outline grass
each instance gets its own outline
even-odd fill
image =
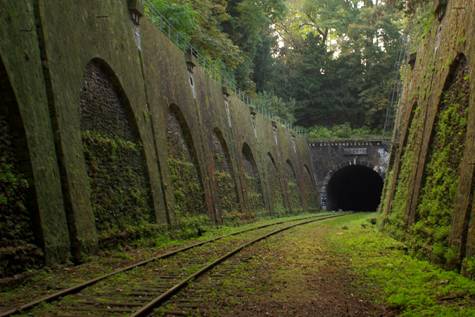
[[[424,260],[420,260],[409,255],[405,245],[378,231],[375,225],[368,221],[376,216],[372,214],[357,214],[330,222],[337,231],[328,237],[328,242],[338,255],[349,257],[353,269],[360,278],[359,283],[363,283],[376,294],[380,294],[376,299],[381,303],[397,311],[399,316],[475,316],[475,281],[466,278],[455,272],[444,270]]]

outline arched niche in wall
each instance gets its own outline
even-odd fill
[[[292,163],[289,159],[286,161],[287,183],[288,197],[290,205],[290,208],[292,212],[300,211],[302,208],[302,202],[300,190],[297,179],[295,171]]]
[[[272,211],[275,214],[284,214],[286,210],[284,201],[285,201],[278,169],[275,161],[270,151],[267,155],[267,170],[268,180],[271,197],[270,196],[271,201]]]
[[[244,177],[245,178],[244,187],[244,191],[247,201],[248,206],[252,214],[260,214],[264,212],[265,206],[263,192],[262,187],[262,183],[255,159],[250,147],[247,143],[244,143],[242,149]]]
[[[181,110],[175,105],[171,105],[168,112],[167,119],[168,166],[170,179],[174,195],[174,207],[175,217],[179,223],[182,217],[188,216],[207,215],[203,182],[197,154],[190,129]]]
[[[461,54],[456,57],[450,68],[440,100],[432,131],[428,155],[424,165],[423,176],[417,204],[414,227],[416,247],[436,261],[449,264],[455,260],[452,252],[448,247],[448,237],[453,213],[455,207],[458,187],[460,179],[460,167],[466,142],[468,111],[470,99],[470,78],[469,65],[465,56]],[[430,250],[424,249],[427,245],[432,246]]]
[[[42,265],[44,260],[41,249],[43,244],[39,224],[37,220],[38,214],[34,184],[27,142],[22,118],[20,114],[15,94],[2,61],[0,59],[0,245],[2,259],[0,263],[0,278],[18,273],[26,269]]]
[[[80,95],[80,117],[82,140],[87,173],[89,178],[92,206],[99,238],[102,242],[107,244],[128,228],[141,228],[145,224],[155,222],[150,187],[143,146],[129,101],[123,90],[119,81],[114,72],[105,61],[98,59],[92,59],[86,67],[82,89]]]
[[[304,166],[305,174],[304,172],[305,184],[305,200],[309,208],[313,209],[318,208],[318,204],[315,184],[314,179],[311,172],[309,168],[305,163]]]
[[[216,183],[217,199],[218,212],[224,219],[231,212],[237,212],[240,208],[236,181],[230,156],[227,144],[226,143],[221,131],[217,128],[214,128],[212,135],[212,142],[214,162],[215,167],[214,178]]]

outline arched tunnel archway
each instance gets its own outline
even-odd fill
[[[351,165],[342,168],[334,173],[330,179],[327,186],[327,201],[329,210],[360,211],[376,211],[380,202],[383,185],[383,178],[376,172],[367,166],[359,165]]]

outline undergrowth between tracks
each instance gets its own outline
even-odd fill
[[[176,230],[176,231],[159,232],[152,236],[142,239],[133,241],[126,245],[120,246],[114,249],[103,250],[97,255],[89,257],[84,264],[74,266],[68,265],[53,267],[49,267],[39,270],[32,270],[21,276],[8,279],[0,280],[0,312],[12,307],[21,305],[39,297],[44,296],[86,281],[111,272],[117,269],[148,258],[157,254],[163,253],[192,243],[209,239],[249,228],[281,221],[298,219],[316,214],[305,213],[304,214],[282,217],[265,217],[251,223],[244,224],[236,222],[230,222],[223,226],[217,227],[190,220],[185,231]]]
[[[181,313],[187,316],[351,316],[462,316],[475,316],[475,282],[453,272],[444,270],[424,260],[420,260],[410,255],[406,246],[378,230],[375,214],[360,213],[295,228],[252,246],[224,263],[196,281],[189,287],[156,312],[154,316],[167,316],[171,313]]]

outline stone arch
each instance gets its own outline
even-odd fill
[[[429,255],[436,261],[444,263],[454,260],[449,251],[448,246],[449,235],[452,218],[454,212],[461,175],[460,167],[465,149],[467,130],[468,111],[470,100],[470,71],[467,58],[462,54],[458,54],[451,66],[444,86],[431,132],[429,147],[423,170],[421,185],[418,195],[414,218],[416,228],[437,228],[437,235],[431,230],[416,230],[418,248],[426,245],[437,246],[432,249]]]
[[[302,198],[300,190],[298,183],[297,176],[293,165],[289,158],[286,161],[287,183],[288,196],[290,208],[292,212],[299,211],[302,209]]]
[[[251,213],[254,214],[262,213],[265,209],[265,205],[262,187],[262,183],[255,159],[251,149],[247,143],[244,143],[242,147],[242,152],[244,172],[244,176],[245,180],[244,185],[244,192],[247,199],[247,203]]]
[[[123,236],[126,229],[138,230],[144,224],[153,223],[155,220],[149,179],[143,146],[132,108],[119,80],[112,69],[103,59],[93,59],[87,64],[84,75],[82,89],[80,93],[80,122],[82,141],[86,167],[91,193],[91,203],[95,220],[96,229],[103,244],[113,242],[117,236]]]
[[[365,160],[351,160],[339,164],[332,167],[327,173],[321,184],[320,190],[320,207],[325,210],[330,210],[332,206],[331,205],[329,200],[328,185],[335,173],[347,167],[356,166],[361,166],[373,171],[379,175],[381,179],[384,179],[384,171],[380,167],[373,164]]]
[[[285,198],[284,193],[282,189],[282,184],[280,178],[280,174],[275,161],[271,153],[269,151],[267,154],[267,171],[270,194],[271,204],[273,213],[277,214],[281,214],[285,213]]]
[[[239,198],[236,180],[228,147],[223,135],[221,131],[217,128],[214,128],[212,135],[212,145],[215,169],[214,174],[214,178],[216,183],[217,201],[218,211],[221,216],[225,218],[228,213],[239,210]]]
[[[38,221],[38,211],[36,203],[36,196],[29,153],[24,126],[14,91],[3,63],[0,58],[0,185],[0,247],[2,251],[0,265],[0,277],[16,274],[28,268],[41,266],[44,260],[41,250],[43,243]]]
[[[174,210],[176,219],[180,222],[180,220],[187,216],[207,215],[208,211],[207,212],[203,180],[197,153],[191,132],[184,116],[180,109],[177,105],[172,104],[169,108],[167,116],[167,127],[168,163],[170,181],[173,188],[174,200]]]
[[[379,205],[383,186],[384,172],[366,161],[355,162],[351,161],[339,165],[330,171],[324,179],[322,191],[325,197],[325,209],[330,210],[374,211],[375,211]]]

